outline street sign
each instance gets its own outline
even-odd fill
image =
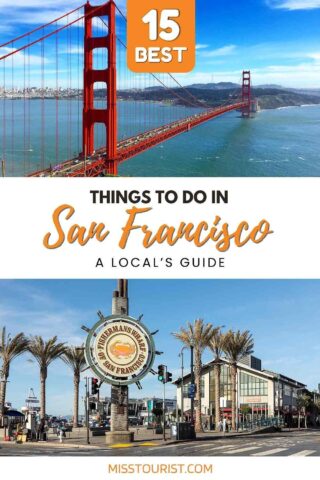
[[[88,365],[97,377],[102,381],[115,386],[128,385],[138,382],[148,374],[152,368],[155,357],[155,347],[152,335],[144,324],[140,321],[125,315],[111,315],[105,318],[101,315],[99,320],[90,330],[86,341],[85,352],[86,361]]]
[[[195,398],[196,388],[195,384],[190,384],[188,387],[188,398],[193,399]]]

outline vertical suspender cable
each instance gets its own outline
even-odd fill
[[[27,51],[27,79],[28,89],[27,110],[26,130],[27,132],[27,140],[28,162],[28,171],[30,171],[31,157],[32,150],[31,143],[30,127],[31,123],[30,114],[31,89],[30,80],[30,48],[28,48]],[[28,43],[30,43],[30,37],[28,34]]]
[[[67,131],[68,139],[68,159],[71,159],[71,37],[71,29],[69,26],[67,29],[67,66],[68,64],[67,73],[67,90],[68,88],[67,94],[68,116],[67,115],[68,121]],[[67,18],[67,22],[69,23],[69,15]]]
[[[56,92],[55,96],[56,100],[55,105],[56,109],[55,116],[55,148],[56,166],[59,162],[59,51],[58,53],[59,45],[58,43],[59,41],[58,33],[55,37],[55,42],[56,64]],[[56,29],[57,27],[57,22],[56,24]]]
[[[45,168],[44,167],[45,147],[45,104],[44,106],[45,99],[45,95],[44,74],[44,40],[42,40],[41,43],[41,93],[42,91],[41,100],[41,169]],[[44,36],[44,31],[42,31],[42,32]]]
[[[6,88],[6,62],[4,59],[3,66],[3,95],[4,93],[3,101],[3,156],[2,160],[3,162],[2,167],[3,171],[3,175],[5,175],[6,163],[7,159],[6,150],[6,95],[7,97]]]
[[[23,77],[23,175],[27,174],[26,173],[26,155],[27,151],[26,136],[26,54],[24,54]]]
[[[14,88],[14,58],[13,60],[14,55],[12,55],[11,60],[11,89],[12,93],[11,102],[11,176],[14,176],[14,161],[15,157],[14,150],[14,133],[15,129],[14,118],[14,103],[15,105],[14,96],[15,95]],[[12,41],[12,50],[14,47],[14,45]]]

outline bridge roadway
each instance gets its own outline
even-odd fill
[[[248,105],[244,102],[239,102],[234,104],[210,109],[205,111],[151,130],[123,140],[118,143],[116,162],[121,163],[175,136],[188,131],[197,126],[230,111],[240,110]],[[28,175],[31,177],[61,177],[98,176],[108,171],[108,160],[106,157],[105,148],[97,150],[92,156],[85,158],[79,154],[79,156],[61,163],[55,167],[37,171]]]

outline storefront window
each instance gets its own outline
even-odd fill
[[[226,402],[226,407],[231,407],[231,393],[232,389],[230,372],[230,368],[226,365],[221,365],[220,388],[220,397],[225,398]],[[210,372],[210,402],[214,405],[215,393],[215,389],[214,372],[212,369]]]
[[[268,390],[267,381],[249,374],[241,372],[240,375],[240,396],[264,396],[268,394]]]

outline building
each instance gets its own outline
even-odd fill
[[[163,399],[155,397],[146,397],[148,398],[134,399],[129,399],[128,410],[129,422],[132,424],[148,425],[154,422],[153,410],[158,408],[162,409],[163,405]],[[94,396],[89,401],[96,404],[95,411],[105,417],[110,417],[111,413],[111,397],[106,397],[98,402],[96,400]],[[176,399],[165,399],[166,411],[166,417],[171,420],[176,414],[176,409],[177,403]]]
[[[243,417],[252,419],[266,417],[285,416],[297,414],[297,399],[299,392],[306,390],[306,385],[298,381],[281,374],[262,369],[261,360],[253,356],[248,356],[238,363],[237,376],[237,398],[239,422]],[[212,423],[214,418],[215,400],[214,362],[210,361],[202,366],[201,391],[201,404],[202,414]],[[221,359],[220,400],[221,414],[225,417],[231,417],[231,389],[230,362],[226,359]],[[191,401],[188,397],[188,390],[190,383],[190,374],[186,374],[183,380],[183,386],[180,378],[173,382],[177,387],[177,393],[178,409],[181,410],[183,390],[183,409],[186,418],[190,415],[191,407]]]

